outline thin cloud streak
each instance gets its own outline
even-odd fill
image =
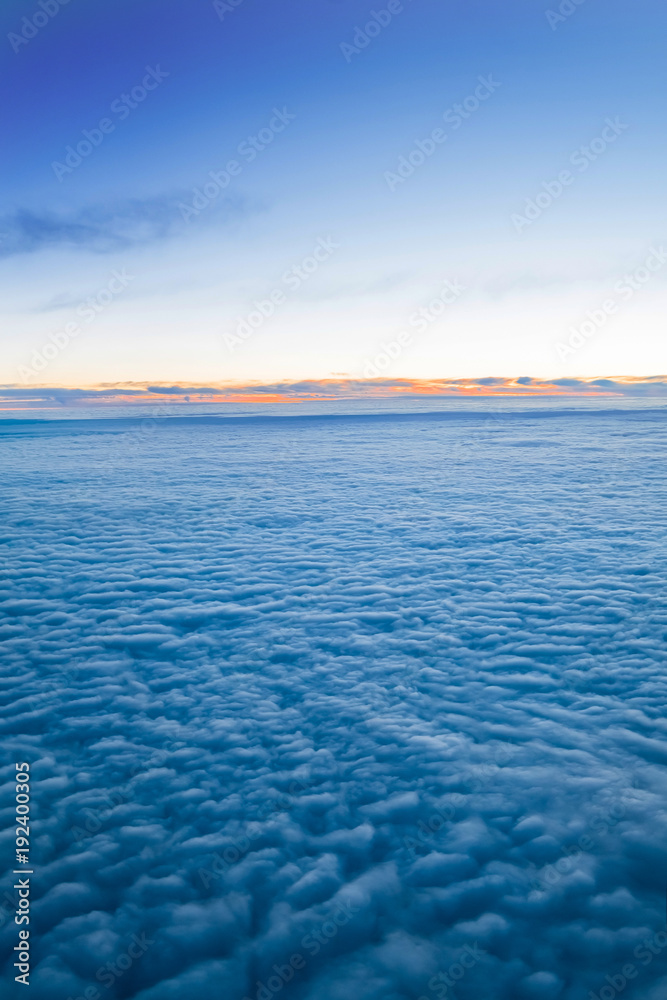
[[[97,254],[113,253],[166,240],[178,235],[188,229],[177,209],[182,193],[93,205],[62,213],[50,211],[35,211],[23,208],[0,217],[0,259],[58,248],[82,250]],[[225,221],[249,211],[243,200],[237,197],[222,199],[209,214],[209,221],[223,217]]]

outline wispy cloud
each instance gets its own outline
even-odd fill
[[[68,212],[39,211],[22,208],[0,217],[0,257],[4,258],[22,254],[29,254],[56,248],[82,249],[98,254],[113,253],[171,238],[186,228],[177,207],[181,193],[146,198],[121,200],[74,209]],[[229,198],[217,204],[214,215],[216,221],[233,219],[248,209],[242,198]]]

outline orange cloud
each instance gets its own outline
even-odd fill
[[[204,386],[193,384],[172,385],[161,383],[108,383],[91,386],[0,386],[0,409],[27,409],[69,406],[154,404],[211,403],[271,404],[366,399],[385,399],[427,396],[432,397],[576,397],[667,396],[667,375],[643,378],[620,377],[546,379],[526,377],[508,378],[498,377],[459,379],[439,379],[379,378],[371,379],[335,378],[273,383],[221,383]]]

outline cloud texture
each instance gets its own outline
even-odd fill
[[[406,397],[551,397],[603,397],[657,398],[667,395],[667,375],[641,378],[627,377],[588,379],[578,378],[544,379],[528,377],[510,378],[495,377],[460,379],[358,379],[348,378],[316,379],[293,382],[259,383],[220,383],[216,385],[185,384],[181,385],[130,382],[83,387],[8,384],[0,387],[0,403],[19,405],[23,408],[39,408],[49,404],[76,406],[100,402],[128,404],[139,403],[219,402],[273,403],[392,399],[401,400]]]
[[[654,409],[625,413],[484,415],[243,421],[3,423],[0,444],[9,499],[3,536],[4,762],[32,761],[35,882],[32,996],[37,1000],[65,1000],[93,987],[104,999],[185,1000],[198,996],[262,1000],[434,1000],[583,1000],[633,962],[632,1000],[658,1000],[667,990],[666,949],[653,954],[641,944],[663,930],[667,770],[665,657],[665,411]],[[17,932],[6,902],[0,936],[7,976]],[[9,859],[14,831],[9,827],[1,857]]]
[[[177,208],[181,193],[90,205],[73,211],[56,213],[52,211],[22,209],[0,216],[0,258],[10,257],[56,249],[84,249],[94,253],[114,253],[168,239],[184,229],[183,220]],[[230,219],[248,210],[241,198],[227,198],[213,208],[211,214],[218,218]]]

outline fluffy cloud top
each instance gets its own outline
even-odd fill
[[[0,450],[9,500],[3,536],[4,760],[32,762],[34,894],[31,922],[34,1000],[87,997],[188,1000],[195,996],[291,1000],[584,1000],[590,991],[606,1000],[631,963],[633,1000],[659,1000],[667,988],[663,863],[666,828],[667,724],[664,719],[665,425],[661,410],[433,417],[241,421],[93,421],[0,425]],[[12,981],[13,903],[5,898],[0,933],[5,975]],[[14,830],[8,825],[1,856],[11,865]]]

